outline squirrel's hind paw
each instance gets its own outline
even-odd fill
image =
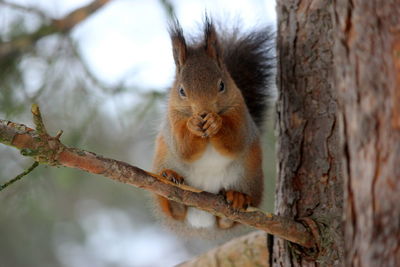
[[[228,229],[233,227],[236,223],[236,222],[226,218],[217,217],[217,226],[221,229]]]
[[[251,197],[243,193],[237,191],[229,190],[231,191],[226,191],[224,194],[227,202],[233,209],[240,210],[245,210],[251,203]]]

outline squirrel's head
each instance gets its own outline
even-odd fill
[[[206,16],[203,41],[189,46],[186,42],[182,29],[177,21],[173,25],[170,30],[173,50],[173,54],[176,67],[176,74],[175,81],[170,93],[170,104],[176,110],[188,116],[195,114],[199,114],[213,112],[222,114],[229,109],[239,105],[243,100],[240,91],[226,69],[223,59],[222,51],[215,28]]]

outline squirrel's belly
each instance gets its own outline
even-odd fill
[[[185,182],[189,185],[202,190],[213,193],[217,193],[223,189],[234,189],[237,182],[243,174],[243,166],[239,165],[232,159],[221,155],[213,146],[209,145],[200,159],[192,163],[191,164],[188,171],[185,176]],[[215,223],[215,216],[209,213],[193,208],[189,208],[186,218],[188,223],[194,227],[198,228],[205,227],[212,227]]]

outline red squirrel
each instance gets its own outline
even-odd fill
[[[206,16],[202,36],[187,40],[179,23],[176,19],[169,28],[176,68],[175,80],[169,92],[168,109],[165,120],[157,137],[153,171],[176,183],[183,183],[202,190],[217,194],[224,194],[226,201],[235,209],[241,210],[250,205],[256,207],[261,204],[263,188],[262,154],[260,140],[260,132],[271,91],[271,81],[273,65],[272,48],[272,34],[268,28],[241,33],[237,28],[230,31],[217,29],[210,18]],[[192,228],[204,228],[227,229],[236,224],[232,221],[215,216],[209,213],[167,199],[157,195],[157,203],[167,218],[182,222]]]

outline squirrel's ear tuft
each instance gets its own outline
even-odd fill
[[[177,68],[180,69],[185,62],[186,61],[187,53],[187,48],[185,39],[183,33],[183,31],[177,19],[174,19],[170,25],[169,28],[170,37],[172,42],[173,54],[174,60]]]
[[[206,14],[205,19],[204,30],[205,46],[205,50],[208,56],[209,56],[213,59],[219,61],[219,53],[220,51],[218,42],[217,33],[213,24],[208,16]]]

